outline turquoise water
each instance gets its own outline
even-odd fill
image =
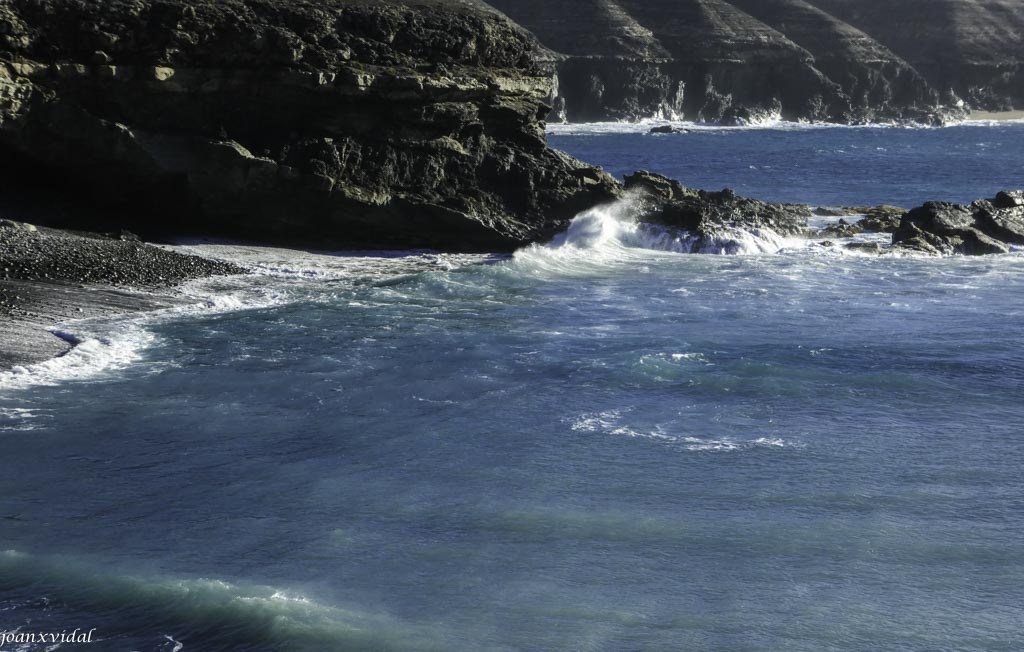
[[[775,254],[683,255],[653,249],[611,208],[583,216],[601,229],[506,257],[452,257],[424,254],[334,257],[211,245],[196,249],[257,264],[259,275],[189,288],[214,298],[194,310],[107,323],[67,325],[87,343],[61,363],[0,378],[0,493],[0,630],[53,631],[96,628],[95,650],[1016,650],[1024,648],[1024,427],[1024,254],[967,259],[862,257],[789,240]],[[891,184],[911,188],[917,176]],[[831,138],[815,129],[802,138]]]

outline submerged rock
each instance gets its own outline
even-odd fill
[[[978,255],[1010,252],[1010,245],[1024,245],[1024,201],[1018,203],[1018,198],[1024,198],[1024,191],[1003,191],[994,200],[978,200],[967,206],[945,202],[928,202],[904,215],[898,228],[893,235],[893,245],[901,248],[915,250],[933,254],[954,254]]]
[[[844,249],[851,251],[855,251],[863,254],[880,255],[883,253],[883,248],[879,243],[873,242],[852,242],[844,245]]]
[[[838,216],[863,215],[864,217],[852,223],[840,218],[837,223],[824,228],[820,230],[819,236],[844,238],[851,237],[863,233],[893,233],[899,226],[902,216],[907,211],[898,207],[886,205],[881,205],[873,207],[846,207],[838,209],[815,209],[816,214]]]
[[[132,2],[80,2],[73,0],[0,0],[4,61],[0,63],[0,156],[19,155],[41,165],[39,178],[73,180],[83,200],[109,207],[118,227],[141,233],[196,231],[260,240],[342,248],[435,248],[449,250],[508,250],[555,232],[582,209],[617,196],[619,187],[609,175],[546,147],[543,124],[553,80],[540,62],[545,52],[530,35],[481,2],[328,0],[312,3],[277,0],[139,0]]]

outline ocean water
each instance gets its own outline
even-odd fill
[[[928,128],[863,126],[849,127],[779,123],[769,127],[721,128],[683,123],[674,124],[688,133],[648,134],[649,129],[664,122],[646,122],[629,125],[550,125],[549,143],[589,162],[600,165],[618,178],[642,168],[681,180],[686,186],[714,190],[731,187],[739,194],[769,201],[803,203],[819,206],[864,206],[884,203],[909,208],[934,200],[968,203],[978,198],[994,196],[998,190],[1024,187],[1024,160],[1019,152],[1024,121],[980,121],[939,129]]]
[[[321,254],[204,243],[181,248],[248,263],[255,275],[196,283],[184,289],[195,305],[152,315],[65,324],[84,344],[57,361],[0,375],[0,632],[95,632],[90,645],[6,644],[1,649],[308,651],[333,650],[1021,650],[1024,638],[1024,253],[974,258],[870,257],[798,239],[749,237],[740,255],[679,255],[670,236],[637,228],[627,203],[588,210],[557,240],[506,256],[453,256],[422,252]],[[594,126],[554,135],[553,143],[614,171],[638,167],[721,183],[766,198],[821,204],[910,203],[914,197],[968,199],[1019,183],[1024,124],[935,130],[774,128],[655,137]],[[980,179],[964,163],[980,142],[993,177]],[[795,151],[823,153],[813,181]],[[893,150],[915,148],[915,164],[891,165]],[[856,144],[858,167],[846,168]]]

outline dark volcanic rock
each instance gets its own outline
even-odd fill
[[[967,206],[943,202],[929,202],[906,213],[893,236],[893,244],[903,248],[914,249],[930,253],[977,255],[1008,252],[1011,244],[1024,244],[1024,203],[1017,205],[1014,198],[1024,196],[1020,191],[1006,191],[1000,193],[995,200],[978,200]]]
[[[836,224],[828,226],[820,231],[819,235],[829,237],[850,237],[864,232],[875,233],[893,233],[898,229],[903,215],[906,211],[902,208],[886,205],[871,207],[848,207],[840,209],[816,209],[817,214],[850,215],[864,214],[862,218],[853,223],[840,219]]]
[[[801,205],[768,203],[738,196],[730,189],[714,192],[687,188],[677,181],[646,171],[640,171],[625,178],[627,191],[638,192],[644,203],[641,209],[641,221],[682,230],[693,236],[692,251],[697,252],[711,249],[739,247],[728,243],[745,233],[766,236],[797,236],[805,233],[811,212],[808,207]]]
[[[854,242],[844,245],[844,249],[858,252],[866,254],[881,255],[883,252],[883,248],[877,242]]]
[[[1020,13],[1011,7],[1015,0],[936,0],[937,11],[931,11],[930,0],[571,0],[554,3],[539,0],[487,0],[532,32],[552,51],[551,62],[557,76],[554,119],[581,121],[659,116],[731,123],[742,113],[845,122],[905,120],[937,125],[965,115],[964,99],[977,108],[1009,108],[1022,92]]]
[[[1016,208],[1024,205],[1024,191],[1020,190],[1014,191],[1002,191],[998,193],[993,203],[996,208],[1001,209],[1005,209]]]
[[[943,94],[946,104],[961,98],[974,108],[999,111],[1024,106],[1024,14],[1019,0],[807,0],[812,4],[866,33],[898,55],[934,88]]]
[[[832,117],[845,121],[854,122],[907,117],[917,119],[917,113],[910,108],[935,106],[940,103],[940,96],[908,63],[867,34],[803,0],[729,0],[732,4],[778,30],[813,56],[815,68],[841,88],[842,97],[841,113]]]
[[[87,200],[108,205],[120,215],[115,226],[146,234],[158,223],[164,231],[191,230],[264,240],[311,243],[324,247],[406,248],[429,247],[450,250],[507,250],[557,231],[577,212],[616,195],[619,186],[606,174],[546,147],[542,120],[551,90],[551,73],[537,62],[545,55],[534,39],[492,9],[474,1],[327,0],[315,3],[286,0],[145,0],[97,2],[70,0],[0,0],[4,63],[0,62],[0,149],[24,154],[51,168],[54,181],[70,176],[91,192]]]
[[[899,227],[902,217],[907,211],[903,208],[887,205],[880,205],[863,210],[865,217],[858,221],[857,223],[864,231],[876,233],[893,233]]]

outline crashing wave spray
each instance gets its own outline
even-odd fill
[[[516,264],[540,270],[586,273],[589,268],[601,267],[651,251],[678,253],[738,254],[775,253],[787,246],[787,240],[770,229],[744,229],[727,225],[717,226],[699,234],[666,226],[642,222],[640,218],[645,213],[648,199],[641,193],[630,193],[614,203],[594,207],[577,215],[566,230],[544,245],[532,245],[516,253],[514,260]]]

